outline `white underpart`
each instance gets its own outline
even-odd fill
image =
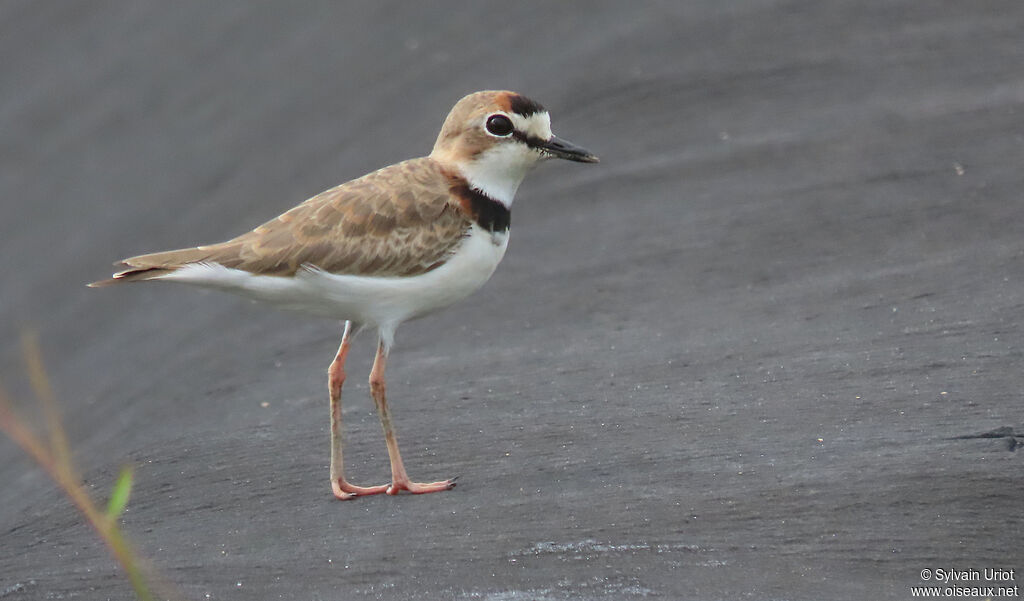
[[[511,207],[517,189],[528,172],[545,156],[523,144],[509,141],[499,143],[478,155],[474,160],[459,164],[458,167],[471,186],[503,204],[507,207]],[[526,117],[513,113],[508,115],[516,129],[531,136],[546,140],[551,137],[550,120],[548,113],[542,112]]]
[[[396,328],[404,321],[425,315],[463,299],[478,289],[488,280],[503,257],[507,246],[507,234],[493,234],[473,225],[470,232],[450,259],[440,267],[420,275],[408,277],[379,277],[331,274],[317,269],[302,269],[293,277],[264,276],[208,263],[191,264],[156,279],[185,283],[231,292],[251,299],[270,303],[287,310],[377,326],[386,347],[391,346]]]

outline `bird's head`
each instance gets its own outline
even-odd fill
[[[595,163],[599,160],[593,153],[551,134],[550,115],[542,105],[519,94],[507,91],[482,91],[465,96],[454,106],[445,121],[430,156],[441,163],[455,168],[476,188],[507,206],[511,204],[516,190],[528,171],[539,161],[551,158],[558,158],[587,163]]]

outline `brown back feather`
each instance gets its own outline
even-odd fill
[[[262,275],[289,276],[305,265],[332,273],[383,276],[410,276],[427,272],[444,263],[467,233],[472,223],[449,194],[452,178],[431,158],[418,158],[390,166],[321,193],[252,231],[220,244],[149,254],[125,259],[122,263],[127,269],[108,280],[91,284],[97,286],[123,281],[151,279],[191,263],[209,262]]]

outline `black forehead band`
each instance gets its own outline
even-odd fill
[[[537,113],[544,112],[547,110],[539,103],[520,95],[512,95],[509,100],[511,110],[516,113],[524,117],[529,117]]]

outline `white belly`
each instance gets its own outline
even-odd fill
[[[451,258],[441,266],[424,274],[408,277],[375,277],[351,275],[336,275],[313,269],[302,269],[293,277],[261,276],[215,264],[192,264],[157,279],[185,283],[223,290],[275,305],[283,309],[378,326],[388,339],[400,322],[421,316],[463,299],[481,287],[491,276],[507,249],[508,234],[492,234],[473,224],[471,231]]]

